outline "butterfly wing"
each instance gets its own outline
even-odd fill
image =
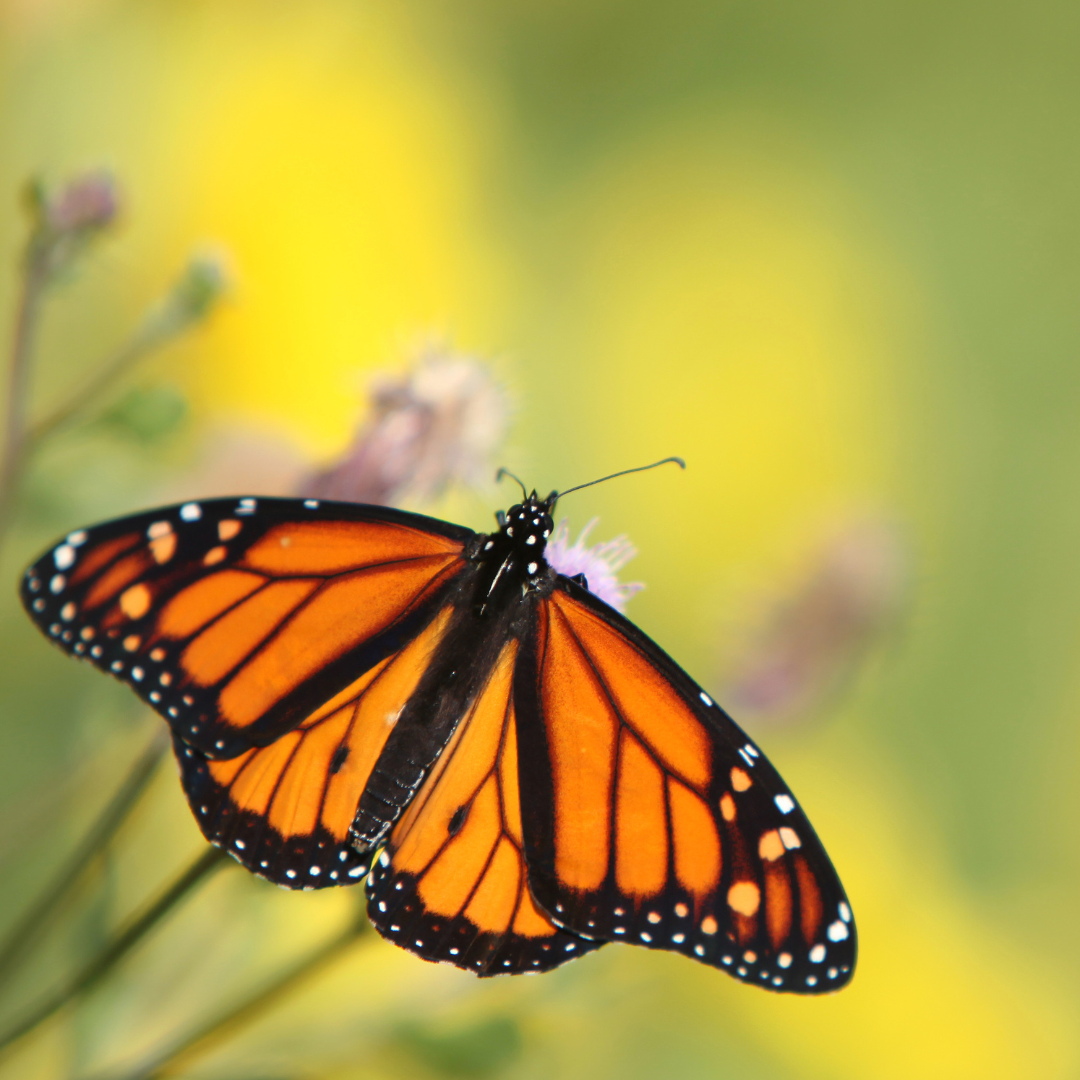
[[[424,629],[397,653],[385,658],[267,747],[254,747],[229,760],[212,760],[177,737],[173,739],[184,788],[204,836],[227,850],[251,871],[289,888],[315,888],[354,883],[369,870],[371,856],[358,850],[352,828],[360,800],[388,739],[446,635],[453,608],[446,603]]]
[[[482,976],[548,970],[602,945],[557,927],[536,905],[528,888],[524,864],[512,682],[517,641],[506,643],[486,680],[417,793],[394,828],[368,879],[369,917],[382,936],[426,959],[446,961]]]
[[[385,508],[308,499],[219,499],[169,507],[73,533],[36,562],[25,574],[20,593],[31,618],[63,648],[125,681],[169,722],[175,734],[209,758],[230,758],[270,744],[309,719],[363,674],[398,653],[431,622],[450,583],[466,567],[461,553],[472,532],[437,520]]]
[[[786,785],[753,743],[670,658],[626,620],[576,584],[560,577],[553,593],[538,604],[534,639],[522,644],[514,685],[524,837],[529,884],[538,903],[558,925],[582,935],[681,952],[769,989],[808,993],[836,990],[850,979],[855,964],[856,936],[845,894],[824,850]]]

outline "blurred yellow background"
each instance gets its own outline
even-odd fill
[[[479,981],[373,941],[177,1075],[242,1079],[419,1076],[765,1078],[1069,1078],[1080,1070],[1080,811],[1077,806],[1080,615],[1080,66],[1080,15],[1067,5],[744,2],[367,2],[363,0],[1,0],[0,14],[0,313],[12,310],[23,224],[16,202],[25,179],[105,164],[121,179],[126,205],[121,229],[48,304],[33,400],[44,408],[110,348],[200,243],[227,251],[236,285],[212,321],[142,369],[182,389],[191,415],[177,440],[146,453],[72,437],[35,461],[23,520],[3,555],[0,846],[6,927],[118,781],[151,724],[120,689],[51,650],[16,607],[18,569],[58,532],[147,505],[198,467],[221,429],[256,430],[316,464],[345,447],[371,372],[402,367],[419,343],[436,337],[493,363],[517,407],[504,462],[544,492],[675,453],[690,464],[581,492],[560,507],[577,527],[599,514],[598,540],[625,531],[641,551],[626,576],[648,583],[628,614],[709,688],[758,588],[787,578],[824,529],[852,514],[883,514],[900,523],[913,557],[907,616],[876,659],[813,721],[754,731],[799,797],[843,876],[860,926],[860,967],[851,987],[833,998],[798,1000],[752,990],[682,958],[615,946],[538,979]],[[88,1002],[0,1064],[0,1077],[82,1077],[132,1058],[343,919],[346,895],[284,895],[231,873],[220,877]],[[170,768],[106,869],[108,887],[33,975],[43,985],[199,848],[199,836]],[[493,487],[440,508],[479,529],[513,493]],[[456,1033],[477,1045],[462,1058],[436,1050]]]

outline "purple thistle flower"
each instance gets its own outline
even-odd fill
[[[570,545],[568,521],[564,519],[558,523],[547,544],[545,556],[550,566],[568,578],[584,573],[589,591],[618,611],[624,613],[626,603],[645,586],[639,582],[621,583],[616,573],[638,554],[637,550],[624,534],[587,548],[586,539],[600,519],[594,518],[585,525],[574,545]]]

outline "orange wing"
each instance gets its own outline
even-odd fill
[[[582,935],[678,951],[768,988],[807,993],[834,990],[849,980],[855,961],[855,930],[841,884],[811,827],[777,773],[737,726],[660,650],[627,621],[563,578],[553,594],[539,604],[535,640],[523,647],[515,689],[525,845],[530,886],[538,902],[560,926]]]
[[[536,905],[528,888],[522,853],[522,831],[514,709],[510,694],[517,642],[506,643],[489,678],[394,829],[369,878],[369,918],[384,937],[424,958],[448,962],[482,976],[547,970],[601,945],[560,929]]]
[[[185,791],[206,839],[223,847],[253,872],[289,888],[311,888],[353,883],[367,873],[371,855],[358,853],[349,834],[361,796],[391,732],[444,637],[453,609],[448,605],[398,654],[384,659],[270,745],[253,748],[230,760],[211,760],[176,737],[174,741]]]
[[[38,625],[64,649],[121,678],[168,720],[175,734],[211,758],[230,758],[269,743],[303,723],[365,673],[396,654],[431,620],[448,585],[465,566],[460,554],[472,532],[434,519],[383,508],[290,499],[224,499],[170,507],[70,534],[27,571],[22,588],[23,602]]]

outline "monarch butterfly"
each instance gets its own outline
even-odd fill
[[[589,591],[587,580],[560,575],[544,559],[558,494],[523,494],[488,536],[436,519],[384,507],[303,499],[247,498],[189,502],[70,533],[26,571],[20,594],[34,622],[62,648],[126,682],[170,723],[185,792],[202,833],[255,873],[290,889],[348,885],[367,876],[368,916],[383,936],[426,959],[449,962],[479,975],[544,971],[615,940],[676,951],[771,990],[813,994],[837,989],[852,978],[856,933],[843,888],[811,826],[774,768],[724,711],[639,629]]]

